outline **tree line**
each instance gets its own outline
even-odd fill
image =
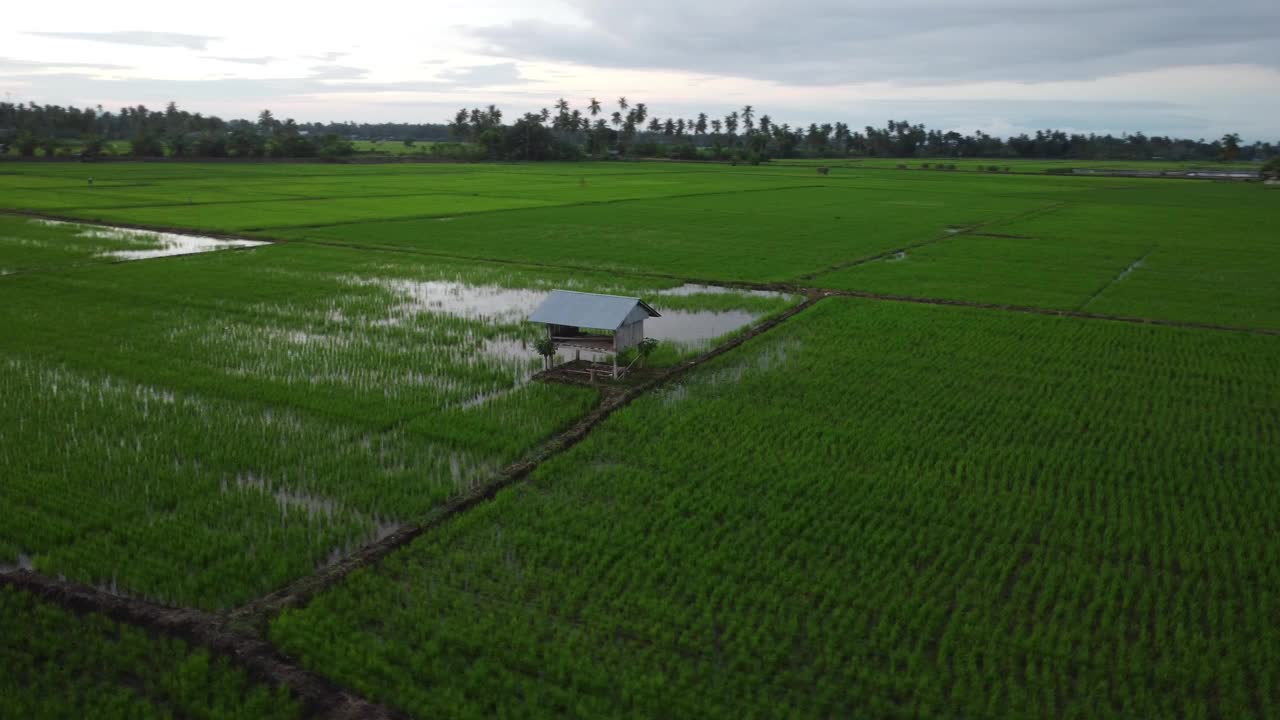
[[[1052,128],[1001,139],[980,130],[970,134],[928,128],[923,124],[891,120],[882,127],[864,126],[861,130],[841,122],[794,126],[776,122],[767,114],[759,114],[751,104],[717,117],[702,112],[692,117],[661,117],[650,113],[645,103],[632,103],[620,96],[614,105],[606,106],[592,97],[579,110],[562,98],[551,108],[523,115],[520,120],[550,129],[557,140],[567,140],[593,155],[605,152],[642,156],[666,155],[675,158],[693,159],[707,155],[715,158],[753,161],[772,157],[1017,158],[1096,160],[1163,160],[1186,161],[1267,159],[1280,153],[1280,147],[1267,141],[1243,145],[1237,132],[1214,140],[1177,138],[1139,133],[1121,135],[1070,133]],[[454,138],[486,146],[494,142],[503,126],[501,110],[492,105],[487,108],[460,109],[448,127]]]
[[[455,140],[459,144],[435,149],[437,155],[468,159],[533,160],[570,160],[588,156],[670,157],[676,159],[714,159],[759,162],[774,158],[837,158],[846,157],[1011,158],[1190,161],[1267,159],[1280,153],[1280,147],[1267,141],[1244,144],[1234,132],[1214,140],[1178,138],[1138,133],[1120,135],[1071,133],[1049,129],[1002,138],[979,131],[967,134],[928,128],[923,124],[891,120],[882,127],[855,128],[840,122],[794,126],[775,122],[750,104],[721,116],[659,117],[644,104],[620,97],[607,105],[592,97],[578,109],[562,98],[552,107],[524,114],[508,123],[499,107],[460,109],[450,123],[299,123],[291,119],[279,120],[267,109],[254,118],[229,120],[186,111],[171,102],[161,111],[141,105],[116,111],[48,105],[0,103],[0,145],[14,145],[23,156],[63,154],[73,149],[90,156],[104,152],[108,141],[127,141],[129,153],[136,156],[213,157],[341,157],[353,154],[352,139]]]

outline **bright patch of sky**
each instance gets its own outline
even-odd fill
[[[67,0],[53,13],[37,3],[9,7],[0,34],[0,91],[8,101],[117,107],[177,101],[185,109],[229,117],[251,117],[264,107],[299,120],[446,122],[458,107],[497,104],[510,116],[552,105],[561,96],[582,110],[593,95],[611,107],[619,96],[647,104],[653,117],[721,116],[748,103],[778,123],[846,122],[855,127],[898,119],[969,132],[979,129],[1001,135],[1049,127],[1088,132],[1134,132],[1212,138],[1234,130],[1249,140],[1280,141],[1280,2],[1250,0],[1191,1],[1083,0],[1068,4],[1043,0],[901,0],[890,5],[876,0],[739,0],[731,4],[654,0],[641,3],[587,0],[379,3],[367,12],[234,0],[200,8],[146,0],[117,5]]]

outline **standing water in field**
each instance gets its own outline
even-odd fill
[[[15,562],[0,562],[0,574],[23,570],[30,571],[34,569],[32,558],[24,553],[19,553]]]
[[[374,321],[375,325],[401,326],[422,313],[444,314],[468,320],[480,320],[495,323],[520,323],[548,297],[548,290],[510,288],[494,285],[475,285],[454,281],[421,281],[401,279],[352,277],[347,279],[351,284],[377,286],[399,297],[400,301],[390,307],[389,317]],[[764,314],[738,309],[716,310],[665,309],[661,298],[735,294],[744,297],[786,299],[786,294],[774,291],[743,290],[727,287],[687,284],[673,288],[655,290],[640,294],[659,309],[661,316],[649,319],[645,327],[647,337],[679,344],[690,349],[706,347],[711,340],[744,327],[759,319]],[[493,342],[485,351],[505,357],[531,357],[532,351],[528,344],[517,340],[513,342]]]
[[[90,225],[49,220],[36,220],[37,223],[49,226],[65,226],[76,231],[76,237],[85,239],[102,241],[103,248],[94,254],[99,257],[121,260],[141,260],[180,255],[195,254],[227,249],[254,247],[269,244],[268,242],[239,239],[226,239],[177,233],[171,233],[121,227]]]

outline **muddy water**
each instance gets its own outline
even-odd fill
[[[748,290],[730,287],[687,283],[678,287],[654,291],[648,295],[656,296],[677,297],[704,294],[740,294],[745,296],[773,298],[784,298],[789,294],[780,291],[764,290]]]
[[[20,570],[27,570],[29,571],[34,569],[32,557],[20,552],[14,562],[0,562],[0,574],[12,572]]]
[[[695,311],[669,310],[663,312],[661,317],[648,319],[645,323],[646,336],[663,341],[674,341],[689,344],[696,344],[735,331],[757,320],[760,316],[756,314],[738,310],[713,312],[709,311]]]
[[[379,323],[391,325],[399,324],[418,314],[435,313],[470,319],[512,323],[521,321],[547,297],[546,292],[489,285],[473,285],[452,281],[419,281],[399,279],[348,277],[346,282],[356,285],[373,285],[386,290],[399,298],[400,302],[392,308],[392,316]]]
[[[401,300],[391,308],[390,316],[374,322],[380,325],[397,325],[410,321],[414,316],[425,313],[445,314],[472,320],[483,320],[496,323],[521,323],[546,299],[550,291],[508,288],[494,285],[474,285],[453,281],[419,281],[399,279],[348,277],[347,282],[358,285],[372,285],[383,288]],[[645,320],[645,330],[648,337],[695,347],[702,346],[712,339],[734,331],[757,320],[759,315],[740,310],[720,311],[667,310],[660,310],[661,317]],[[660,306],[662,297],[736,293],[746,296],[778,298],[786,294],[773,291],[752,291],[703,285],[687,284],[679,287],[642,293]],[[532,357],[533,349],[521,340],[487,341],[484,351],[491,356],[521,359]]]
[[[89,225],[47,220],[39,220],[41,224],[66,226],[77,229],[76,237],[124,242],[137,246],[137,249],[103,250],[97,256],[122,260],[141,260],[181,255],[202,253],[227,249],[253,247],[270,244],[268,242],[238,239],[224,239],[193,235],[160,232],[131,228]]]

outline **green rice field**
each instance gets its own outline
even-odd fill
[[[645,162],[557,164],[0,163],[0,573],[58,578],[140,603],[211,612],[269,640],[289,662],[382,706],[417,717],[1073,717],[1268,718],[1280,713],[1279,559],[1280,503],[1280,193],[1256,183],[1046,174],[1052,163],[1024,163],[1010,173],[906,169],[871,161],[745,165]],[[68,716],[101,705],[117,717],[302,715],[296,699],[206,649],[1,585],[0,717]],[[662,315],[645,325],[659,345],[633,380],[566,383],[538,377],[540,328],[525,319],[553,288],[641,297]],[[341,573],[313,595],[240,625],[240,608],[329,572]],[[345,572],[362,549],[410,531],[417,538]],[[523,470],[490,500],[454,513],[457,500],[497,486],[514,466]],[[604,406],[618,409],[583,431],[578,425]]]
[[[147,633],[97,614],[75,615],[22,591],[0,586],[0,635],[6,639],[0,648],[0,715],[16,718],[97,717],[144,718],[301,718],[303,709],[285,688],[271,688],[254,682],[231,663],[178,640],[149,637]]]

